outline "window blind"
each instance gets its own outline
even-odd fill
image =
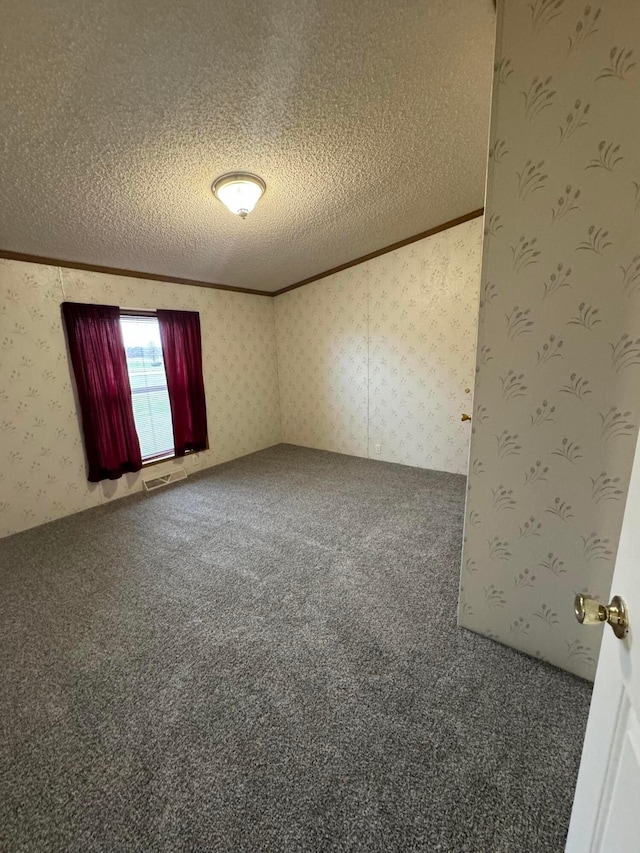
[[[120,319],[131,388],[134,418],[140,444],[143,461],[174,455],[173,428],[158,321],[155,316],[122,314]]]

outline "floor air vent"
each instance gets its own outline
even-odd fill
[[[185,480],[187,476],[185,468],[179,468],[169,473],[160,475],[156,475],[143,478],[144,489],[149,492],[178,481]]]

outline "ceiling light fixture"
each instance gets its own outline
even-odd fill
[[[250,173],[238,172],[223,174],[215,180],[212,186],[212,192],[230,211],[244,219],[254,208],[266,189],[266,183],[259,177]]]

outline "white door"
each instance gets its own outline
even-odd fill
[[[604,626],[605,634],[600,654],[566,848],[567,853],[600,853],[605,850],[640,851],[640,439],[637,446],[611,593],[620,596],[626,604],[629,627],[624,640],[617,639],[609,626]],[[600,630],[584,625],[584,631]]]

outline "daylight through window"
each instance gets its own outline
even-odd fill
[[[174,456],[173,428],[158,320],[155,316],[121,314],[121,323],[132,397],[134,418],[140,444],[143,462]]]

